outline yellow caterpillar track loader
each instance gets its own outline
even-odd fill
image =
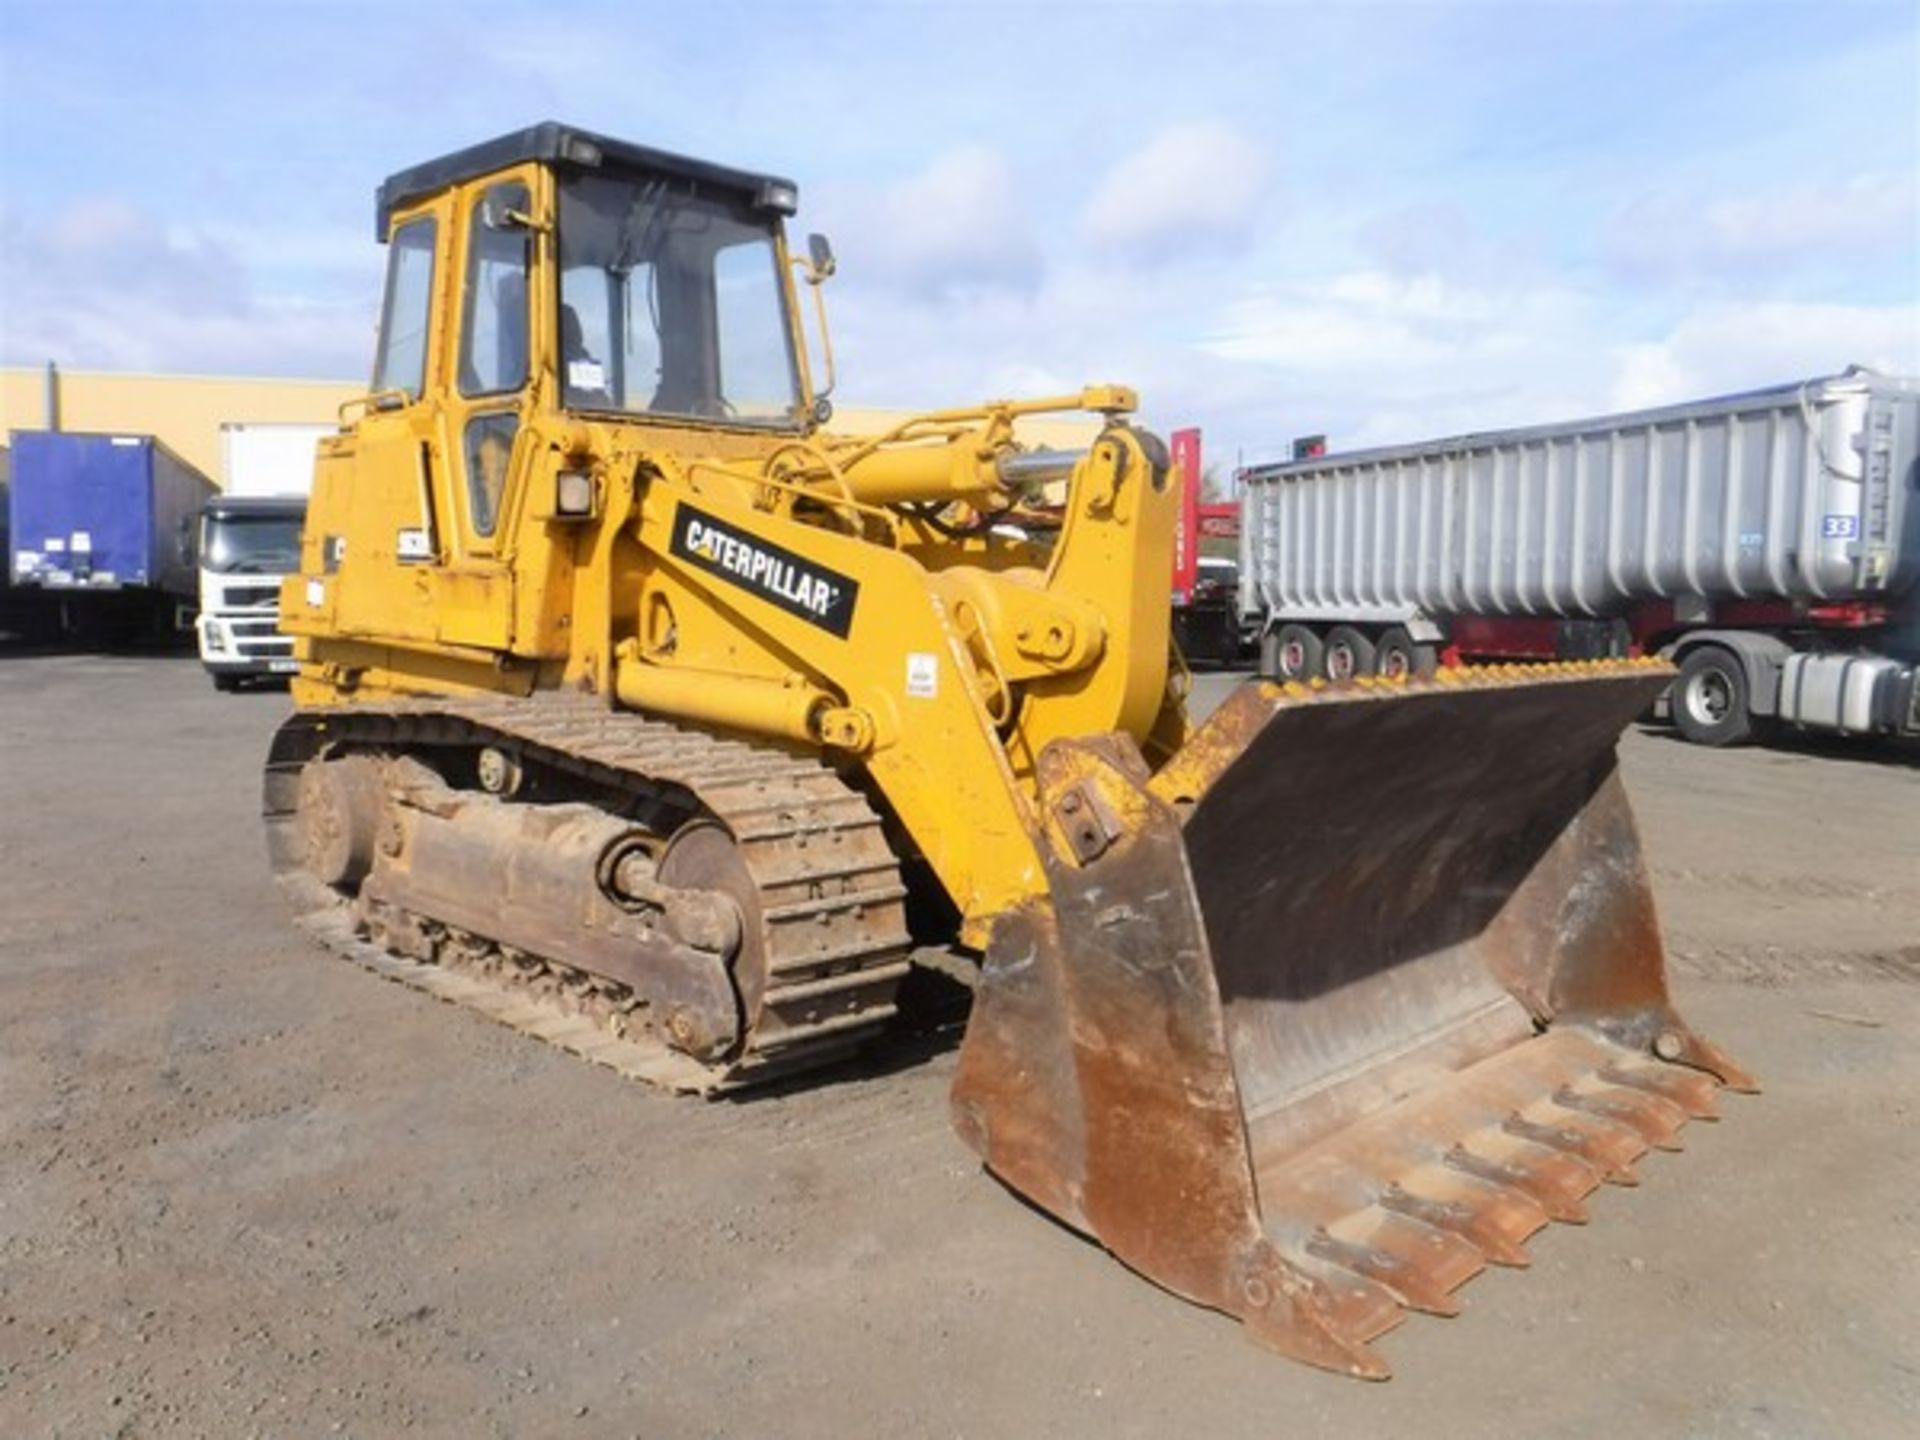
[[[271,858],[314,932],[368,966],[627,1074],[686,1092],[730,1091],[837,1060],[895,1023],[922,967],[963,977],[973,991],[951,1102],[956,1128],[998,1177],[1168,1290],[1241,1318],[1261,1343],[1315,1365],[1370,1378],[1388,1373],[1370,1343],[1411,1308],[1450,1314],[1455,1288],[1487,1263],[1524,1264],[1522,1242],[1548,1219],[1581,1220],[1586,1197],[1749,1080],[1671,1009],[1650,893],[1613,749],[1670,674],[1633,661],[1313,689],[1249,683],[1197,728],[1188,721],[1166,590],[1177,493],[1162,442],[1132,424],[1126,388],[928,413],[864,440],[830,431],[831,348],[812,370],[803,297],[834,268],[823,239],[789,253],[793,185],[546,123],[395,174],[377,192],[389,264],[372,389],[320,448],[300,567],[281,597],[301,668],[264,777]],[[1021,422],[1063,410],[1093,415],[1084,452],[1027,448]],[[1004,522],[1039,486],[1065,492],[1064,525],[1040,542]]]

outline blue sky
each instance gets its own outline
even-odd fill
[[[1920,5],[1911,0],[1798,3],[899,4],[883,5],[611,4],[253,3],[0,2],[0,361],[92,367],[356,377],[365,374],[382,253],[372,237],[372,187],[401,165],[546,117],[799,179],[803,228],[829,232],[843,264],[829,292],[845,402],[928,407],[1113,379],[1138,385],[1153,424],[1203,423],[1213,458],[1270,456],[1293,433],[1326,429],[1339,445],[1383,442],[1722,392],[1864,362],[1920,374]]]

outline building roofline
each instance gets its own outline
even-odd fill
[[[362,378],[289,377],[265,375],[246,375],[183,371],[126,370],[105,368],[70,366],[53,362],[59,377],[97,377],[142,380],[210,381],[225,383],[323,386],[354,388],[365,392],[368,382]],[[0,373],[44,374],[47,362],[35,363],[11,363],[0,365]]]

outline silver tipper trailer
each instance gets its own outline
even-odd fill
[[[1746,739],[1767,717],[1807,727],[1862,733],[1920,732],[1920,381],[1855,370],[1684,405],[1251,468],[1242,472],[1241,606],[1262,628],[1262,671],[1279,679],[1405,672],[1448,659],[1536,659],[1661,652],[1681,665],[1671,714],[1688,738],[1720,745]]]

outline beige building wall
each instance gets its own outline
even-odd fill
[[[151,434],[218,484],[220,477],[220,427],[226,423],[320,423],[336,419],[340,403],[365,391],[364,382],[121,373],[62,369],[56,372],[60,428],[67,431]],[[0,430],[39,429],[47,426],[45,367],[7,367],[0,370]]]
[[[152,434],[218,484],[220,480],[220,432],[222,424],[319,423],[335,420],[343,402],[365,393],[365,382],[122,373],[59,369],[56,379],[60,428],[68,431]],[[47,423],[45,367],[0,367],[0,432],[44,428]],[[1098,417],[1072,415],[1021,419],[1017,432],[1026,444],[1048,448],[1076,449],[1088,446],[1099,431]],[[911,412],[847,407],[836,410],[831,429],[840,434],[869,435],[892,429]]]

